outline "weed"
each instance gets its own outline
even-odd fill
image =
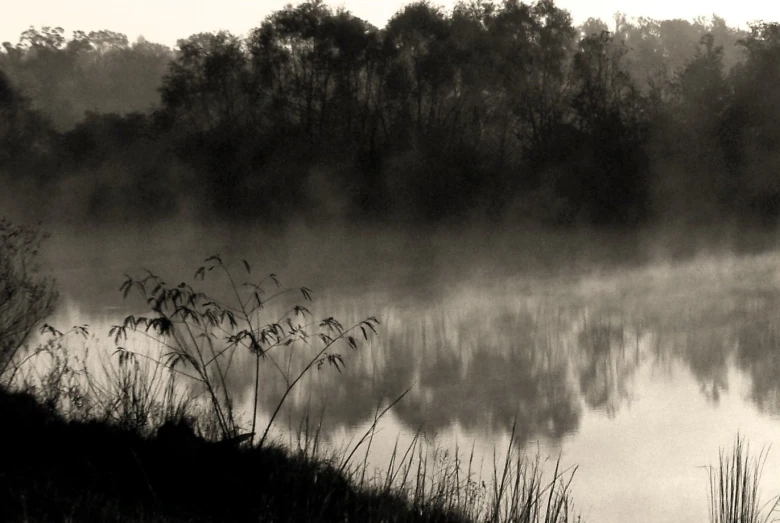
[[[721,449],[719,453],[719,461],[717,467],[709,466],[709,478],[710,522],[715,523],[768,523],[780,504],[780,497],[774,497],[761,506],[759,491],[759,486],[768,451],[765,447],[757,457],[750,457],[749,446],[741,436],[737,435],[733,448],[730,454]]]
[[[308,301],[312,301],[312,291],[305,287],[284,289],[274,273],[257,282],[237,283],[233,268],[216,255],[206,258],[206,264],[195,271],[195,279],[204,279],[215,271],[221,273],[229,284],[230,293],[226,300],[196,290],[184,282],[172,287],[150,271],[141,279],[127,277],[120,289],[126,297],[131,290],[137,290],[152,310],[149,316],[128,316],[121,325],[114,326],[110,332],[117,344],[127,339],[127,331],[135,331],[159,340],[165,350],[158,356],[145,356],[198,383],[204,388],[217,422],[221,439],[253,438],[257,432],[257,415],[260,390],[261,362],[268,362],[278,371],[285,383],[285,389],[259,439],[258,445],[262,447],[287,397],[306,374],[327,364],[340,371],[344,364],[342,355],[334,351],[338,342],[354,350],[358,348],[358,331],[364,340],[376,333],[377,319],[372,316],[348,328],[332,317],[313,321],[308,308],[296,303],[283,306],[281,314],[271,320],[269,306],[294,293]],[[248,435],[242,433],[237,419],[234,394],[228,384],[231,367],[239,351],[249,354],[254,361],[254,384],[251,427]],[[307,346],[311,352],[300,369],[291,369],[292,354],[298,346]],[[239,267],[247,276],[251,275],[251,266],[243,259]],[[119,345],[118,354],[130,357],[131,352]],[[270,285],[275,292],[267,294],[265,288]]]

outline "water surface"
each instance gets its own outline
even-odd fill
[[[123,273],[148,266],[171,280],[189,280],[205,254],[219,250],[287,269],[293,279],[308,275],[316,281],[286,282],[315,288],[314,316],[335,316],[347,326],[371,314],[382,322],[377,336],[356,351],[342,350],[347,366],[341,373],[330,367],[315,373],[289,399],[281,423],[295,425],[304,416],[323,412],[323,431],[335,447],[359,436],[371,422],[378,408],[411,387],[410,393],[383,419],[369,461],[382,468],[397,441],[403,447],[420,428],[442,449],[469,449],[491,471],[494,448],[503,453],[513,424],[521,447],[527,452],[562,458],[564,465],[579,465],[573,486],[575,502],[589,521],[705,521],[707,517],[707,465],[715,464],[720,448],[730,446],[738,431],[750,440],[754,452],[775,442],[780,431],[780,317],[780,275],[778,254],[701,256],[675,263],[654,261],[590,270],[526,270],[529,254],[511,271],[504,260],[491,267],[489,252],[478,255],[480,240],[458,245],[456,241],[444,252],[420,238],[397,236],[376,240],[365,250],[335,237],[280,244],[279,238],[265,237],[250,245],[243,239],[210,237],[192,233],[176,242],[148,235],[103,237],[101,241],[53,240],[46,254],[62,288],[61,306],[53,321],[61,326],[87,323],[99,338],[98,345],[109,346],[108,330],[128,313],[142,311],[141,302],[123,301],[118,289]],[[262,374],[261,415],[266,417],[285,389],[277,373],[269,365]],[[762,489],[765,499],[780,492],[780,451],[770,451]],[[249,405],[253,380],[250,366],[232,380],[242,404]]]

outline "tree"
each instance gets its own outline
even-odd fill
[[[724,75],[723,52],[723,47],[714,45],[714,36],[708,33],[702,37],[693,57],[677,74],[673,87],[678,98],[678,115],[682,124],[696,128],[696,134],[712,135],[714,128],[722,118],[729,101],[729,89]]]
[[[374,134],[371,115],[376,105],[379,43],[377,31],[373,26],[343,10],[334,12],[320,1],[302,3],[294,8],[290,6],[269,16],[250,36],[247,45],[252,57],[253,77],[259,95],[268,101],[269,122],[268,127],[286,125],[301,132],[313,142],[333,138],[350,141],[356,137]]]
[[[497,69],[503,73],[500,81],[503,109],[508,116],[508,129],[512,134],[517,148],[529,159],[545,155],[551,139],[564,116],[567,96],[567,77],[572,49],[577,35],[568,12],[557,8],[551,1],[543,0],[530,6],[514,0],[506,0],[489,24],[494,51],[498,58]],[[525,185],[535,185],[535,179],[525,180]]]
[[[643,150],[645,121],[642,100],[621,62],[626,52],[624,44],[606,32],[584,38],[579,45],[579,52],[575,55],[572,71],[573,96],[571,100],[572,124],[576,131],[575,138],[568,138],[566,146],[568,157],[567,168],[558,180],[559,191],[569,202],[568,206],[579,214],[578,218],[597,225],[633,225],[643,220],[647,213],[648,181],[647,160]]]
[[[726,111],[722,143],[734,188],[739,188],[740,198],[733,199],[745,217],[756,220],[767,225],[774,225],[780,216],[780,184],[777,174],[780,164],[776,152],[780,144],[780,130],[776,124],[780,115],[780,96],[776,88],[780,80],[780,23],[759,23],[751,26],[751,34],[739,42],[746,55],[745,62],[734,67],[729,78],[734,94],[733,102]]]
[[[44,118],[30,108],[29,100],[18,91],[4,72],[0,69],[0,171],[15,169],[20,163],[30,167],[41,156],[49,152],[51,145],[51,130]]]
[[[407,127],[413,131],[416,141],[445,125],[444,120],[447,116],[444,100],[452,91],[455,69],[447,45],[450,29],[448,20],[444,13],[427,2],[417,2],[408,5],[388,22],[384,35],[385,45],[392,64],[385,85],[387,100],[392,100],[395,109],[390,117],[398,132]]]
[[[671,215],[689,222],[693,220],[706,224],[723,212],[731,190],[722,147],[725,114],[731,102],[730,90],[723,72],[723,48],[714,44],[714,37],[707,33],[701,40],[693,56],[678,72],[669,86],[670,98],[667,104],[665,117],[656,122],[655,140],[663,142],[664,157],[658,159],[663,168],[658,169],[657,199]]]
[[[251,120],[257,102],[248,98],[248,62],[241,40],[225,30],[215,33],[200,33],[178,41],[178,57],[171,63],[169,72],[163,79],[161,90],[163,110],[169,112],[173,118],[194,132],[202,132],[224,126],[240,126]]]
[[[32,107],[49,117],[58,129],[67,130],[81,120],[87,111],[110,112],[121,114],[148,109],[159,102],[158,89],[163,74],[172,56],[170,50],[163,46],[142,41],[131,46],[124,34],[104,30],[95,32],[74,31],[72,38],[66,42],[63,28],[44,27],[39,30],[31,27],[21,35],[18,44],[3,43],[4,53],[0,52],[0,66],[8,76],[29,98]]]

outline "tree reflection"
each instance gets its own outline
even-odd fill
[[[513,313],[507,311],[489,320],[468,314],[449,325],[450,333],[438,339],[424,338],[419,346],[421,366],[416,371],[419,378],[417,390],[395,408],[397,417],[410,428],[424,427],[436,432],[456,423],[468,431],[487,430],[508,431],[516,418],[520,441],[535,437],[544,437],[557,440],[578,427],[581,414],[580,404],[570,385],[567,356],[562,353],[555,354],[556,345],[548,343],[534,318],[525,312]],[[457,340],[457,347],[441,341],[447,338]]]
[[[688,365],[694,377],[700,385],[700,390],[713,404],[718,402],[722,392],[728,391],[728,362],[733,346],[733,335],[728,337],[728,332],[723,332],[723,328],[715,330],[694,331],[687,333],[684,340],[683,359]]]
[[[436,302],[421,300],[394,308],[385,308],[380,333],[371,349],[346,355],[347,367],[340,372],[328,368],[314,374],[288,401],[284,417],[296,427],[302,418],[322,415],[322,435],[369,425],[377,411],[411,387],[409,394],[393,410],[394,415],[411,433],[421,428],[431,434],[457,427],[472,434],[509,431],[515,419],[520,442],[542,437],[553,443],[579,428],[584,406],[613,418],[632,400],[637,373],[646,356],[664,364],[662,370],[669,374],[681,363],[689,369],[704,395],[715,404],[728,389],[729,366],[735,364],[752,378],[751,398],[763,411],[780,412],[780,361],[778,325],[771,316],[775,301],[751,291],[718,290],[714,297],[694,302],[669,298],[662,307],[640,295],[635,303],[626,300],[616,309],[614,300],[598,297],[577,301],[577,296],[551,299],[509,299],[503,303],[471,296]],[[270,364],[262,377],[262,409],[272,409],[286,388]],[[238,388],[252,388],[252,379],[235,381]]]
[[[587,324],[578,336],[579,354],[582,363],[579,372],[579,381],[580,391],[586,404],[592,408],[605,410],[609,417],[614,417],[623,402],[629,401],[631,397],[630,382],[639,364],[638,345],[635,350],[626,347],[626,328],[622,325],[616,325],[611,322],[599,322]]]
[[[578,395],[572,385],[569,360],[562,341],[539,327],[538,321],[528,313],[505,311],[488,321],[474,311],[463,313],[435,309],[424,315],[417,315],[414,319],[391,317],[378,337],[385,340],[374,351],[353,355],[342,374],[324,370],[314,376],[294,397],[288,398],[285,416],[295,426],[303,416],[324,412],[322,428],[325,433],[341,428],[351,429],[371,421],[378,405],[392,401],[411,385],[412,390],[393,410],[396,417],[412,432],[422,427],[426,432],[438,432],[457,425],[468,431],[509,431],[516,418],[519,441],[542,437],[557,441],[578,427],[582,410]],[[276,397],[283,393],[283,384],[270,372],[264,376],[263,408],[272,408]]]
[[[768,319],[764,319],[745,326],[739,330],[737,337],[737,366],[751,376],[751,384],[750,397],[760,410],[773,413],[780,412],[780,358],[780,335],[777,322]]]

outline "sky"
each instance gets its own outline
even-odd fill
[[[32,26],[59,26],[69,31],[77,29],[87,31],[106,29],[126,34],[133,42],[140,34],[150,41],[174,46],[177,40],[195,33],[225,29],[239,35],[244,35],[259,24],[266,16],[290,3],[297,4],[288,0],[88,0],[40,0],[16,2],[0,0],[7,5],[0,8],[0,41],[16,43],[21,32]],[[627,14],[629,18],[644,16],[658,19],[708,17],[714,13],[726,19],[729,25],[747,28],[748,22],[760,19],[767,21],[780,21],[780,3],[773,0],[654,0],[650,2],[637,2],[633,0],[557,0],[556,5],[570,11],[576,24],[592,17],[611,21],[614,14],[619,11]],[[400,7],[409,2],[398,0],[335,0],[327,2],[334,7],[345,7],[355,15],[381,28]],[[434,0],[434,4],[450,9],[456,0]]]

